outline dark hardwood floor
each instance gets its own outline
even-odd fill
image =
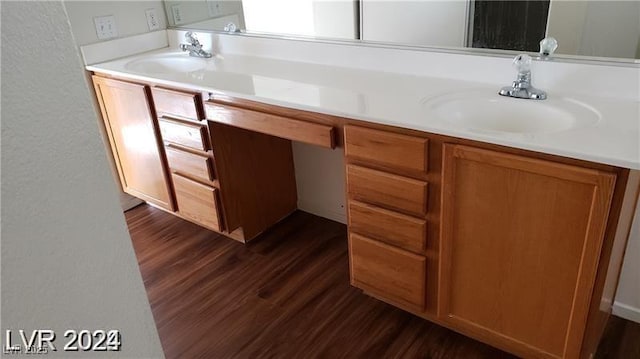
[[[147,205],[142,205],[127,212],[126,217],[153,313],[166,358],[465,358],[513,358],[513,356],[402,311],[368,296],[349,285],[346,227],[341,224],[298,211],[250,244],[244,245],[221,236]],[[598,358],[640,358],[640,326],[615,317],[610,323],[598,353]]]

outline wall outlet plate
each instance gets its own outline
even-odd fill
[[[220,1],[212,0],[206,0],[208,8],[209,16],[211,17],[215,17],[219,16],[221,12],[220,9]]]
[[[145,13],[149,30],[152,31],[157,30],[161,27],[160,26],[156,8],[146,9]]]
[[[114,38],[118,36],[118,34],[115,21],[115,17],[112,15],[107,15],[109,16],[94,17],[94,23],[96,28],[96,32],[98,39],[107,39]]]
[[[174,23],[174,25],[177,25],[182,23],[183,22],[182,11],[181,5],[177,4],[172,6],[171,7],[172,15]]]

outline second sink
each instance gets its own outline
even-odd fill
[[[589,106],[573,99],[567,98],[552,98],[542,101],[534,101],[502,97],[491,91],[478,90],[453,93],[434,97],[423,101],[423,105],[428,110],[429,114],[449,123],[475,131],[484,132],[517,133],[533,133],[556,132],[592,125],[598,122],[600,115]]]

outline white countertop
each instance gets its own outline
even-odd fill
[[[379,71],[371,71],[240,55],[230,55],[209,59],[205,69],[189,73],[147,74],[130,70],[126,63],[155,54],[172,54],[188,56],[166,48],[139,55],[87,66],[87,70],[180,88],[221,93],[240,98],[286,107],[311,111],[479,141],[640,170],[640,100],[634,101],[547,91],[550,101],[569,99],[586,104],[600,116],[595,124],[563,131],[530,133],[525,134],[474,130],[437,118],[425,104],[431,98],[460,91],[490,96],[497,95],[500,85],[432,77],[413,76]],[[542,107],[547,100],[539,102]]]

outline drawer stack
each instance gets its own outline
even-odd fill
[[[165,152],[174,188],[178,214],[185,218],[208,228],[219,232],[224,230],[219,203],[219,185],[216,179],[215,163],[206,125],[203,121],[204,113],[200,96],[196,94],[158,88],[153,88],[152,92],[159,123],[160,132],[165,145]]]
[[[346,175],[347,180],[350,258],[351,278],[352,284],[373,294],[421,311],[425,308],[426,275],[427,261],[425,256],[427,236],[427,215],[428,186],[425,180],[427,170],[428,148],[428,139],[353,126],[345,126],[345,152],[347,159]]]

